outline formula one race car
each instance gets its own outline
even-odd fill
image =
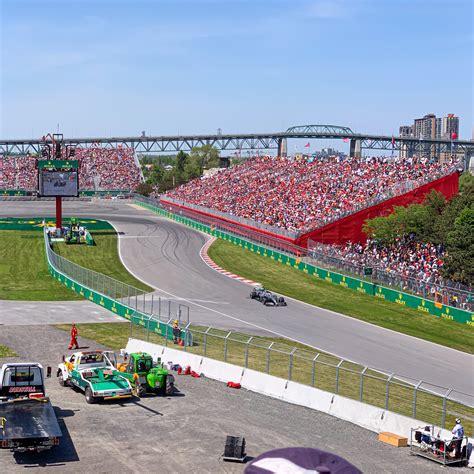
[[[287,304],[283,297],[277,295],[271,292],[263,287],[255,287],[250,294],[250,298],[257,300],[266,306],[287,306]]]

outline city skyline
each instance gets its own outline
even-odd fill
[[[180,7],[169,1],[76,1],[66,5],[57,1],[5,0],[2,4],[2,99],[0,131],[1,138],[37,138],[59,128],[68,137],[139,135],[143,129],[149,135],[215,133],[219,127],[225,133],[281,131],[293,125],[325,123],[351,127],[356,132],[398,136],[400,125],[432,112],[438,117],[453,113],[460,118],[459,139],[470,139],[472,131],[472,2],[464,0],[448,2],[422,0],[417,2],[361,0],[357,1],[214,1],[180,2]],[[462,71],[448,81],[450,71]],[[322,141],[320,147],[332,145]]]

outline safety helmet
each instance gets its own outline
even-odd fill
[[[460,424],[461,423],[461,419],[459,418],[457,418],[456,421],[456,423]]]
[[[178,320],[174,320],[174,324],[178,324]]]

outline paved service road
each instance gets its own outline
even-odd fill
[[[181,298],[191,307],[191,322],[253,332],[267,331],[293,339],[365,365],[444,387],[449,387],[468,394],[474,394],[474,356],[365,323],[327,310],[290,300],[288,307],[278,308],[265,307],[249,299],[250,286],[223,276],[208,267],[200,258],[199,251],[209,237],[147,211],[121,202],[89,203],[68,201],[64,203],[64,209],[67,214],[109,219],[121,234],[120,250],[123,261],[130,271],[157,289],[156,294],[168,297]],[[0,202],[0,216],[23,216],[54,215],[53,203],[14,202]]]
[[[126,322],[126,320],[95,304],[88,301],[43,302],[11,301],[2,300],[0,303],[0,325],[8,325],[57,324],[74,322],[83,323],[108,322]]]
[[[290,446],[314,447],[334,453],[347,459],[366,474],[424,472],[441,473],[446,472],[445,468],[423,459],[410,456],[407,448],[397,448],[378,442],[376,434],[318,411],[290,404],[242,389],[236,390],[203,377],[176,376],[176,385],[180,393],[171,397],[157,397],[150,395],[140,399],[109,401],[88,406],[83,394],[68,387],[60,387],[56,377],[56,368],[66,350],[69,334],[51,327],[37,326],[11,326],[0,329],[0,344],[8,344],[20,357],[0,360],[0,365],[7,361],[37,361],[54,369],[52,378],[46,380],[46,389],[56,412],[63,435],[60,446],[41,453],[13,454],[6,450],[0,450],[0,471],[6,473],[133,473],[242,473],[245,465],[237,463],[225,463],[220,458],[224,450],[226,435],[242,436],[246,438],[248,455],[254,457],[268,450]],[[104,348],[79,336],[79,344],[89,349]]]

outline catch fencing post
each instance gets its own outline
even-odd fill
[[[270,366],[270,355],[271,349],[274,344],[274,342],[273,342],[268,346],[267,350],[267,354],[266,369],[267,374],[269,374]]]
[[[360,375],[360,388],[359,401],[362,402],[363,400],[363,390],[364,376],[369,367],[365,366],[361,372]]]
[[[224,361],[227,362],[227,344],[228,338],[231,334],[233,332],[229,331],[229,333],[225,336],[224,341]]]
[[[152,293],[151,298],[151,307],[150,314],[153,314],[154,297],[154,296]]]
[[[394,375],[392,372],[387,379],[386,384],[386,389],[385,406],[385,410],[388,410],[389,408],[389,391],[390,383]]]
[[[137,312],[138,308],[138,295],[139,294],[135,293],[135,309]]]
[[[188,323],[184,329],[184,352],[186,352],[186,348],[188,344],[189,340],[188,336],[191,331],[189,330],[189,326],[191,326],[191,323]]]
[[[292,376],[293,360],[293,356],[297,350],[297,348],[293,348],[289,355],[289,361],[288,376],[288,380],[292,381]]]
[[[446,406],[447,398],[453,390],[454,389],[449,389],[445,394],[443,398],[442,415],[442,421],[441,426],[443,430],[445,427],[446,410]]]
[[[246,344],[245,359],[245,368],[248,368],[248,364],[249,348],[250,342],[252,341],[253,337],[253,336],[249,338]]]
[[[127,285],[127,289],[128,303],[129,308],[130,306],[130,287],[131,286]]]
[[[315,384],[315,368],[316,362],[320,355],[320,353],[319,353],[313,358],[312,365],[312,385],[314,388]]]
[[[166,324],[165,342],[165,348],[168,344],[168,333],[169,327],[171,320],[170,318]]]
[[[420,387],[422,385],[423,381],[420,380],[416,386],[414,387],[413,398],[412,417],[415,418],[416,418],[416,413],[417,405],[416,407],[417,401],[417,391]]]
[[[171,317],[171,301],[172,300],[168,299],[168,318],[170,321]]]
[[[146,295],[144,291],[143,294],[143,312],[146,313]]]
[[[210,332],[211,327],[208,327],[204,333],[204,356],[206,356],[207,352],[207,337],[209,330]]]
[[[161,318],[161,297],[159,297],[158,300],[158,313],[160,320]]]
[[[339,390],[339,376],[340,368],[343,362],[343,360],[340,360],[336,367],[336,382],[335,393],[338,394]]]
[[[147,342],[149,342],[150,332],[150,324],[152,317],[152,315],[150,315],[149,319],[148,317],[147,326]]]

